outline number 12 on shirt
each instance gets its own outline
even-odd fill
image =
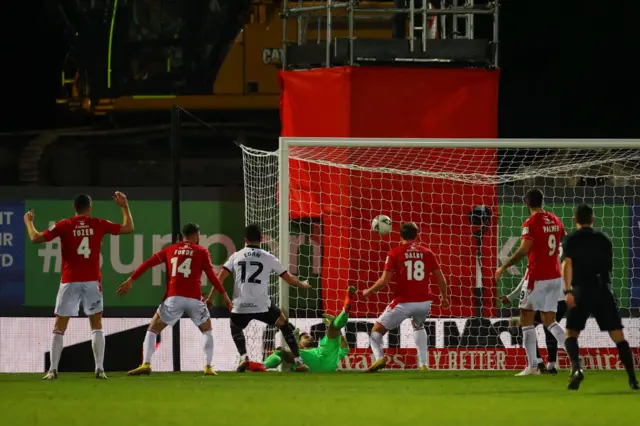
[[[243,283],[247,282],[251,284],[261,284],[261,280],[257,279],[257,278],[262,272],[264,268],[263,264],[261,262],[253,261],[249,261],[249,266],[254,266],[257,268],[253,274],[246,280],[247,274],[247,261],[241,261],[237,263],[241,268],[241,282]]]

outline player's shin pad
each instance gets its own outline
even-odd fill
[[[266,369],[271,369],[276,368],[281,364],[282,360],[280,356],[280,352],[278,351],[274,351],[271,355],[266,358],[264,362],[264,365]]]
[[[340,329],[344,327],[348,322],[349,317],[347,313],[343,311],[335,318],[332,324],[335,328]]]

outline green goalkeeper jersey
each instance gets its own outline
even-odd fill
[[[335,372],[340,362],[349,352],[349,347],[341,347],[341,337],[338,337],[330,339],[325,336],[320,342],[317,348],[302,350],[300,350],[300,356],[306,365],[310,368],[311,372]]]

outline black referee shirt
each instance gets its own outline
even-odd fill
[[[613,248],[610,238],[605,234],[592,228],[585,227],[569,234],[564,238],[562,247],[563,251],[562,258],[570,258],[572,262],[572,286],[576,297],[596,294],[605,289],[611,292],[611,275],[613,267]]]

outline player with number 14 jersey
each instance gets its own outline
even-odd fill
[[[215,290],[221,294],[227,307],[231,308],[231,302],[214,271],[210,254],[207,248],[200,245],[200,227],[194,223],[189,223],[184,226],[182,231],[183,241],[171,245],[156,253],[137,268],[128,280],[118,287],[116,294],[121,297],[131,290],[135,281],[151,268],[164,264],[168,272],[168,280],[164,297],[148,328],[143,344],[143,362],[139,367],[127,372],[131,376],[147,375],[151,374],[151,361],[156,348],[157,338],[167,326],[174,326],[179,320],[186,313],[202,333],[205,362],[204,375],[209,376],[216,375],[212,365],[213,357],[213,337],[209,311],[202,294],[202,276],[204,272]]]

